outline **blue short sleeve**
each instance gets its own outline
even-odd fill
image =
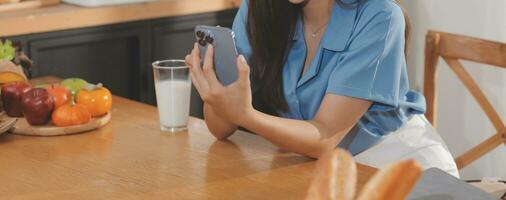
[[[360,16],[361,20],[356,24],[347,48],[342,54],[335,68],[331,73],[328,83],[326,92],[340,95],[369,100],[373,102],[373,108],[381,110],[386,110],[397,107],[399,103],[399,94],[401,86],[401,81],[406,65],[404,50],[405,40],[404,36],[405,30],[405,24],[404,17],[400,8],[391,6],[384,8],[373,7],[375,10],[364,9]]]
[[[239,9],[236,15],[233,23],[232,30],[234,30],[236,47],[239,54],[243,55],[250,64],[251,58],[252,50],[249,42],[247,30],[246,26],[247,22],[248,12],[248,5],[247,0],[243,0]]]

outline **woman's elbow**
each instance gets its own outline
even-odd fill
[[[323,153],[323,151],[318,147],[314,146],[311,148],[304,149],[291,151],[293,152],[300,155],[315,159],[318,159]]]
[[[216,139],[220,140],[224,140],[226,139],[234,133],[234,132],[238,129],[232,126],[226,126],[210,122],[210,121],[206,119],[205,121],[209,131]]]
[[[236,130],[217,130],[212,128],[208,128],[211,130],[209,130],[214,137],[218,140],[225,140],[232,135],[235,131]]]
[[[319,157],[327,152],[334,150],[337,147],[335,146],[337,145],[328,143],[322,142],[320,142],[317,144],[310,150],[304,153],[300,153],[303,155],[314,159],[319,159]]]
[[[232,134],[229,134],[225,133],[227,134],[219,133],[212,133],[213,136],[218,140],[225,140],[229,138]]]

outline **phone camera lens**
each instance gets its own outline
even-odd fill
[[[205,37],[205,41],[210,44],[213,44],[214,38],[208,35]]]
[[[197,37],[201,39],[204,38],[205,34],[205,33],[201,31],[197,31],[196,33]]]
[[[204,46],[206,45],[206,41],[203,39],[199,39],[198,41],[199,45]]]

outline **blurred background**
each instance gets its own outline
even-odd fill
[[[403,3],[413,20],[413,38],[411,51],[408,60],[411,86],[421,91],[423,87],[425,35],[429,29],[434,30],[471,36],[506,43],[506,1],[500,0],[477,1],[471,0],[404,0]],[[439,109],[437,130],[447,143],[453,155],[457,156],[491,136],[495,133],[495,129],[473,98],[442,59],[438,63],[439,71],[438,83],[439,91]],[[501,116],[503,120],[506,119],[506,70],[495,67],[482,67],[478,64],[470,62],[463,62],[464,66],[473,77]],[[466,167],[460,172],[463,179],[474,179],[482,177],[500,177],[506,180],[506,147],[501,145],[490,153]]]

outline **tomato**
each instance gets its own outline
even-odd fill
[[[52,97],[53,95],[54,100],[55,108],[57,108],[65,104],[67,104],[71,102],[72,98],[71,91],[66,87],[61,85],[55,84],[50,84],[52,85],[45,86],[45,88]]]
[[[85,105],[77,104],[64,104],[56,109],[52,114],[52,120],[55,125],[59,127],[62,127],[83,124],[88,123],[91,119],[91,115],[86,106]]]
[[[101,86],[101,84],[96,85],[90,85],[93,87],[86,87],[78,92],[76,98],[76,102],[79,104],[85,105],[88,109],[93,117],[98,117],[104,115],[108,113],[112,105],[112,95],[110,91],[106,88]]]

